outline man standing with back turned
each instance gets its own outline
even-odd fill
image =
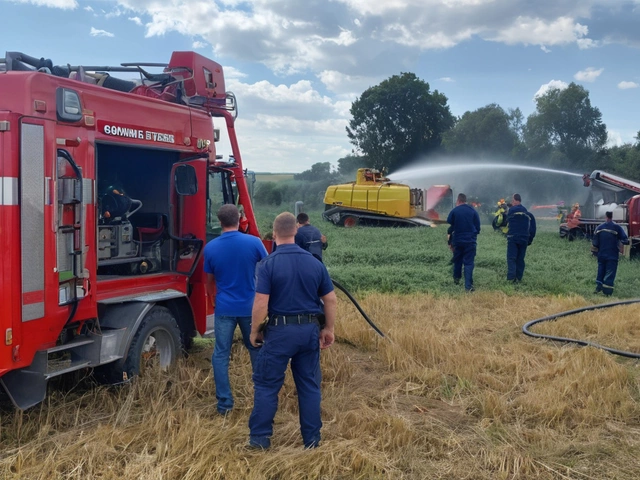
[[[597,251],[598,267],[595,293],[603,292],[605,296],[610,296],[613,292],[615,276],[616,276],[619,256],[619,243],[624,244],[628,244],[628,236],[621,226],[613,222],[612,218],[613,213],[609,211],[605,213],[606,221],[597,227],[592,240],[593,250]]]
[[[255,291],[255,272],[256,264],[267,255],[266,249],[259,238],[238,231],[240,215],[236,206],[232,204],[225,204],[218,210],[217,215],[222,227],[222,234],[207,244],[204,250],[204,270],[207,275],[207,292],[211,299],[215,290],[215,322],[214,326],[215,344],[212,359],[218,413],[225,415],[232,410],[234,404],[228,373],[230,355],[235,329],[239,326],[253,366],[258,349],[251,345],[250,340],[252,303]]]
[[[521,196],[517,193],[513,195],[512,206],[509,208],[507,216],[508,222],[507,245],[507,280],[516,283],[521,282],[525,268],[525,257],[527,248],[532,242],[536,233],[536,222],[534,217],[521,203]]]
[[[309,215],[303,212],[297,215],[298,229],[295,238],[295,243],[303,249],[308,251],[322,262],[322,253],[327,247],[327,241],[325,236],[314,226],[310,224]]]
[[[249,421],[250,434],[249,447],[265,449],[270,447],[270,438],[273,432],[273,422],[278,406],[278,394],[283,384],[289,360],[298,395],[300,427],[305,448],[316,448],[320,443],[321,417],[321,393],[320,350],[333,345],[337,301],[331,280],[325,266],[312,255],[295,244],[296,219],[291,213],[285,212],[277,216],[274,222],[273,230],[278,249],[258,264],[256,271],[257,276],[256,293],[252,311],[251,344],[257,346],[264,342],[257,357],[253,375],[254,387],[254,406]],[[268,314],[266,328],[261,329]]]
[[[462,276],[462,267],[464,263],[465,289],[468,293],[474,291],[473,280],[474,259],[476,254],[477,236],[480,232],[480,220],[477,211],[472,207],[466,203],[466,194],[460,193],[457,198],[456,206],[448,215],[447,222],[451,225],[453,253],[453,271],[454,283],[458,284]]]

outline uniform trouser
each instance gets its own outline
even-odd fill
[[[259,349],[252,346],[249,339],[251,330],[251,317],[220,316],[216,316],[214,325],[215,345],[212,360],[214,379],[216,390],[217,408],[220,413],[225,413],[233,408],[234,404],[233,396],[231,390],[229,376],[229,365],[231,349],[236,326],[239,326],[242,334],[244,343],[249,351],[252,365],[253,365]]]
[[[523,275],[525,268],[525,257],[528,244],[527,241],[520,241],[508,239],[507,246],[507,280],[522,280]]]
[[[606,295],[610,295],[613,293],[614,283],[618,265],[618,259],[602,259],[598,258],[598,268],[596,282],[596,289],[601,291]]]
[[[473,287],[473,278],[474,260],[476,253],[476,243],[464,243],[462,244],[458,244],[454,246],[453,257],[453,275],[454,279],[460,279],[462,276],[462,268],[464,264],[465,288],[468,290]]]
[[[319,346],[319,325],[313,324],[268,326],[265,332],[264,343],[257,356],[253,375],[254,387],[254,406],[249,421],[251,445],[268,448],[273,431],[273,422],[278,406],[278,394],[284,382],[287,365],[291,359],[291,368],[298,395],[300,427],[305,448],[316,446],[320,441],[320,430],[322,426],[320,406],[321,400],[321,380]]]

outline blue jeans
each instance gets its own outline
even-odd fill
[[[250,436],[250,444],[268,449],[273,431],[273,422],[278,406],[278,394],[283,384],[287,367],[291,359],[291,368],[298,395],[300,427],[304,444],[307,448],[317,446],[320,441],[320,431],[322,426],[320,405],[321,401],[321,378],[319,348],[319,328],[317,324],[289,325],[268,326],[265,333],[264,342],[257,357],[253,375],[254,387],[254,406],[249,420]]]
[[[466,243],[454,245],[453,258],[453,275],[454,279],[460,279],[462,275],[462,267],[464,263],[465,289],[468,290],[473,287],[473,279],[474,261],[476,253],[476,243]]]
[[[614,283],[617,271],[618,263],[618,259],[598,259],[598,268],[596,282],[596,290],[601,291],[608,296],[613,293]]]
[[[244,343],[248,350],[250,355],[252,366],[255,364],[255,359],[259,350],[250,344],[251,320],[251,316],[244,317],[224,316],[216,316],[214,326],[215,344],[212,358],[213,372],[216,390],[217,408],[220,413],[225,413],[233,408],[234,404],[233,396],[231,390],[228,371],[231,349],[236,326],[240,327]]]
[[[509,239],[507,245],[507,280],[517,280],[521,282],[525,268],[525,261],[524,261],[528,244],[527,241],[517,241]]]

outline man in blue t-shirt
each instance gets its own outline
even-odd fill
[[[325,266],[312,255],[295,244],[296,218],[290,213],[286,212],[277,216],[274,222],[273,230],[278,249],[258,264],[256,271],[257,277],[256,292],[252,313],[251,342],[254,346],[264,343],[259,352],[253,374],[254,388],[254,406],[249,421],[250,434],[249,447],[269,449],[278,402],[278,394],[284,381],[289,360],[298,395],[300,426],[305,449],[317,447],[320,441],[321,419],[321,393],[320,350],[333,345],[337,301],[331,280]],[[263,322],[268,315],[266,327]]]
[[[614,281],[616,276],[618,264],[620,245],[629,243],[627,234],[621,226],[612,221],[613,213],[609,211],[605,213],[606,219],[605,223],[599,225],[595,230],[592,242],[593,248],[597,253],[598,265],[595,293],[603,292],[606,297],[612,295],[614,287]]]
[[[327,241],[325,236],[314,226],[310,224],[309,215],[303,212],[297,215],[298,229],[295,238],[295,243],[303,249],[308,251],[322,262],[322,253],[327,247]]]
[[[480,232],[480,220],[477,211],[472,207],[466,203],[467,199],[465,194],[460,193],[457,198],[456,206],[448,215],[447,222],[451,225],[448,231],[453,249],[453,271],[454,283],[458,284],[462,276],[462,268],[464,263],[465,289],[468,292],[474,292],[473,279],[474,260],[476,255],[477,236]]]
[[[236,326],[239,326],[253,366],[258,351],[250,342],[251,320],[252,305],[255,293],[255,272],[256,264],[267,255],[266,249],[259,238],[238,231],[240,215],[236,206],[232,204],[225,204],[218,210],[217,215],[222,227],[222,234],[207,244],[204,250],[204,270],[207,275],[207,291],[211,299],[215,295],[215,322],[214,327],[215,343],[212,361],[218,412],[224,416],[235,406],[228,375],[230,353]]]

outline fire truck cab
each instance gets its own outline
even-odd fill
[[[245,232],[259,236],[249,196],[234,127],[236,115],[235,96],[225,91],[222,66],[193,52],[174,52],[168,64],[123,64],[119,67],[93,66],[54,66],[52,62],[9,51],[0,62],[0,236],[3,253],[0,257],[0,382],[15,405],[24,409],[43,401],[49,378],[92,366],[98,378],[111,383],[124,382],[141,371],[151,356],[164,368],[173,362],[197,333],[204,333],[214,310],[206,294],[201,254],[206,240],[216,235],[216,209],[223,203],[235,203],[243,210]],[[213,121],[220,121],[227,129],[233,154],[231,162],[221,162],[216,158],[215,143],[219,136]],[[138,81],[119,79],[110,75],[113,71],[141,77]],[[162,74],[149,74],[143,68],[162,67]]]

